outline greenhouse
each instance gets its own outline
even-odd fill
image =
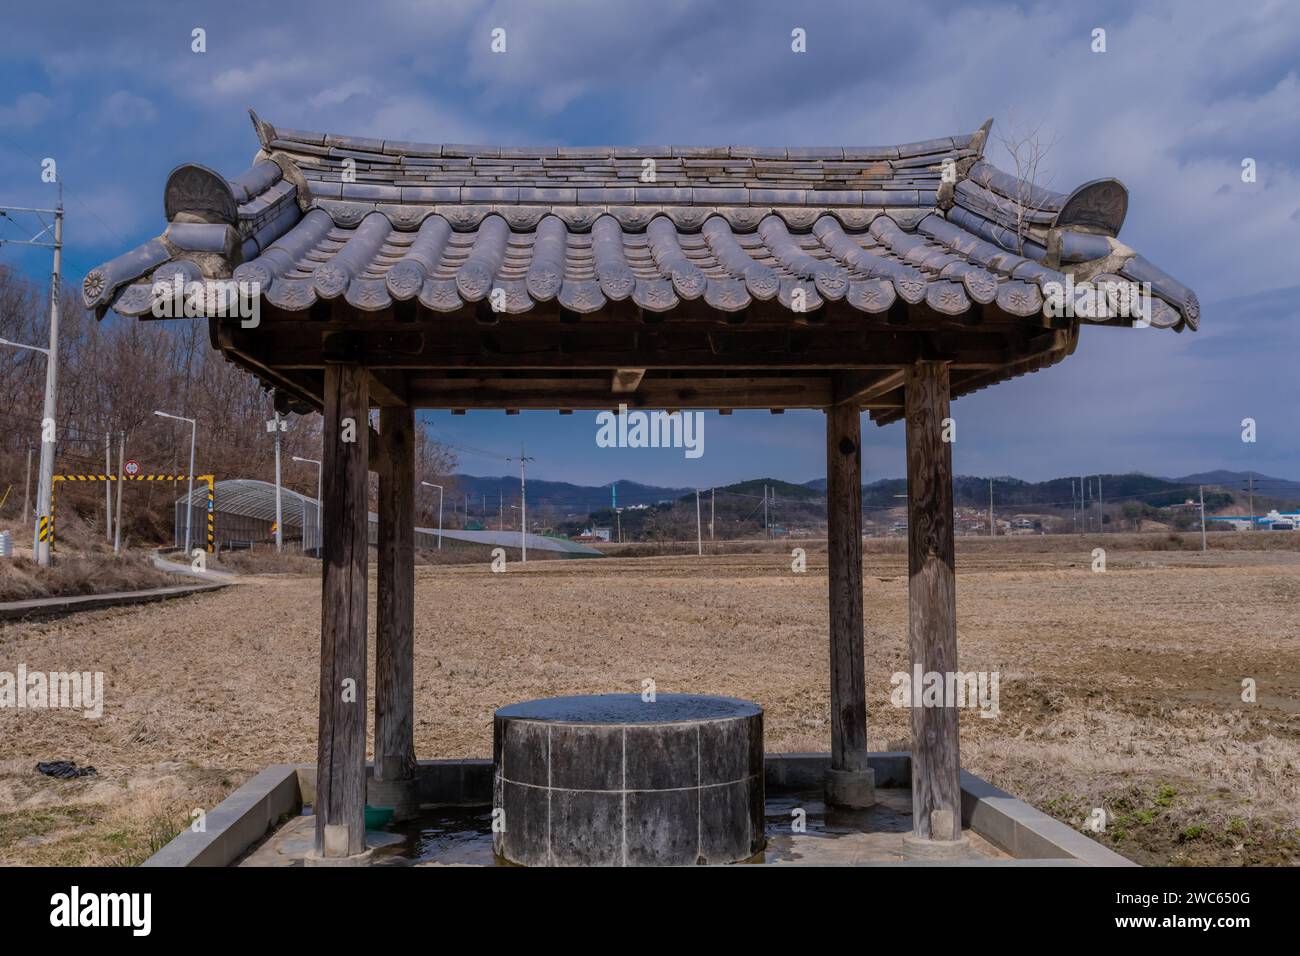
[[[232,479],[216,482],[214,500],[215,549],[256,549],[274,546],[276,513],[275,484],[251,479]],[[285,548],[318,556],[320,545],[320,506],[317,500],[281,487],[282,542]],[[494,548],[504,548],[512,558],[521,550],[520,532],[417,528],[415,532],[415,546],[417,550],[458,549],[482,549],[486,560]],[[526,540],[527,550],[548,557],[601,557],[600,551],[572,541],[530,533]],[[207,487],[197,487],[190,498],[193,528],[203,528],[206,521]],[[177,549],[184,546],[186,528],[185,495],[175,502],[174,542]],[[377,545],[378,517],[372,511],[369,515],[369,542]]]

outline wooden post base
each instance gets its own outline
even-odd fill
[[[417,781],[412,777],[389,780],[375,778],[369,779],[367,802],[371,807],[392,807],[394,811],[392,819],[396,822],[414,819],[419,815],[420,807],[418,797]]]
[[[374,856],[374,848],[368,848],[363,851],[345,856],[322,856],[315,851],[309,852],[303,859],[303,865],[307,867],[357,867],[370,865]]]
[[[830,806],[853,809],[866,809],[876,804],[875,789],[875,775],[873,770],[844,771],[831,768],[826,771],[824,787],[825,801]]]
[[[903,846],[908,855],[920,859],[951,859],[966,855],[970,848],[970,839],[964,836],[957,840],[937,840],[918,837],[914,834],[904,834],[903,839]]]

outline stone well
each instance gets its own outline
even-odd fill
[[[500,708],[494,720],[494,808],[501,824],[494,836],[494,849],[504,860],[525,865],[674,865],[728,863],[749,859],[764,847],[764,804],[762,709],[750,702],[720,697],[662,694],[650,703],[633,694],[546,698]]]

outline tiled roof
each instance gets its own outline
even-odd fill
[[[650,312],[669,312],[685,300],[700,299],[721,312],[736,312],[761,299],[813,314],[829,299],[868,313],[885,312],[899,299],[954,316],[985,305],[1015,316],[1037,316],[1044,307],[1042,285],[1067,278],[1151,282],[1154,326],[1179,328],[1197,325],[1199,309],[1195,294],[1116,239],[1127,208],[1127,190],[1115,180],[1094,180],[1066,195],[1040,190],[992,167],[982,157],[989,123],[973,134],[884,148],[624,147],[524,148],[418,144],[278,129],[252,115],[261,146],[251,169],[232,181],[196,164],[172,172],[164,196],[169,226],[163,235],[90,272],[82,289],[87,307],[138,316],[150,311],[155,281],[218,279],[258,280],[267,302],[289,312],[341,297],[359,311],[380,311],[407,299],[444,313],[489,298],[496,312],[522,313],[552,301],[578,315],[627,299]]]

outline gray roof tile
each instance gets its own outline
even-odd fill
[[[552,299],[575,311],[591,313],[628,298],[647,311],[667,311],[692,298],[721,311],[739,310],[766,298],[792,307],[797,289],[810,309],[838,301],[865,312],[882,313],[897,299],[957,316],[984,303],[1014,315],[1035,315],[1042,305],[1036,286],[1064,275],[1044,265],[1048,231],[1056,226],[1068,197],[1030,186],[1028,194],[1039,201],[1022,216],[1035,232],[1016,241],[1017,202],[1027,192],[1013,178],[980,160],[940,210],[938,166],[946,159],[973,157],[972,137],[942,138],[892,147],[510,147],[425,144],[257,127],[309,182],[311,197],[296,197],[300,179],[265,161],[229,181],[193,166],[167,192],[170,213],[216,211],[226,224],[204,225],[177,218],[165,235],[90,272],[82,290],[87,305],[102,310],[117,300],[125,311],[148,307],[147,276],[162,268],[200,276],[196,256],[229,256],[239,275],[262,282],[269,301],[287,311],[303,311],[321,299],[339,299],[364,312],[415,299],[431,310],[456,311],[487,296],[495,283],[507,291],[507,311],[523,312]],[[1122,276],[1152,283],[1162,325],[1196,325],[1200,307],[1193,292],[1139,256],[1112,268]],[[1105,233],[1066,233],[1064,269],[1095,262],[1111,247]],[[345,158],[355,161],[355,181],[342,182]],[[1115,233],[1123,217],[1118,213],[1099,218]],[[653,159],[654,183],[644,183],[645,159]],[[1118,184],[1098,197],[1127,195]]]

